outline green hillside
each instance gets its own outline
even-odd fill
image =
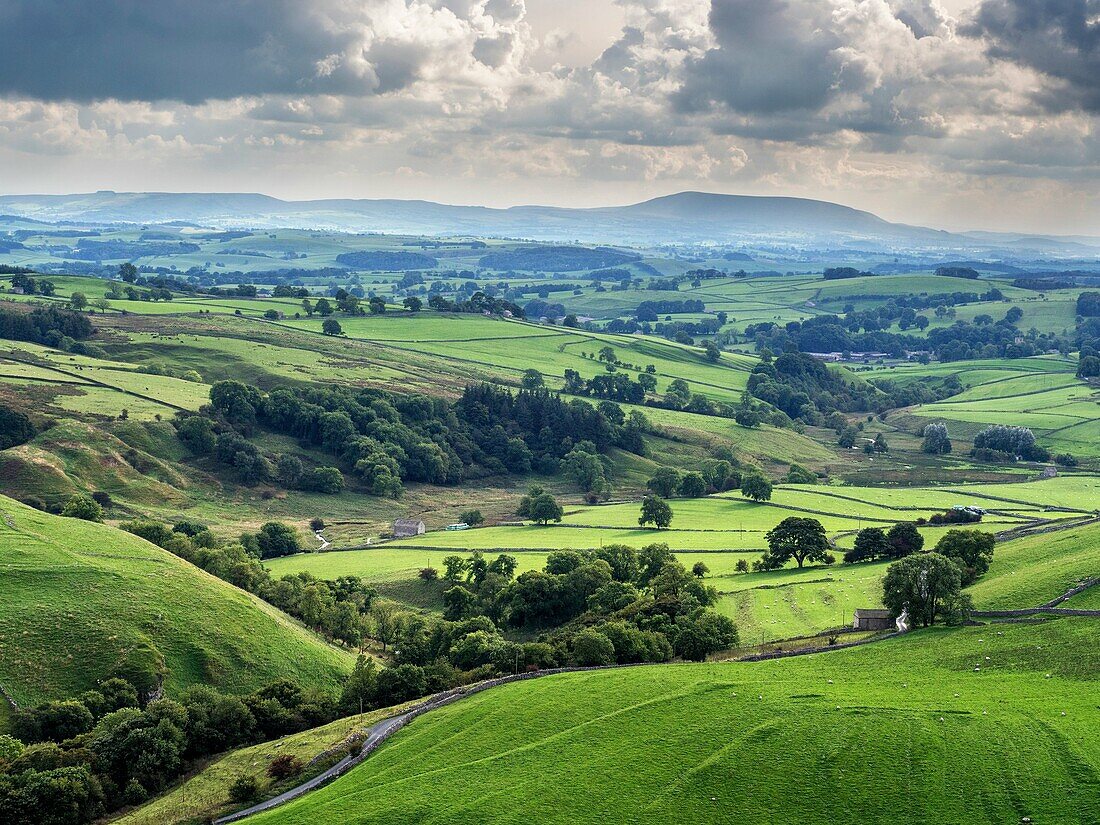
[[[197,683],[212,684],[230,692],[252,690],[282,676],[317,686],[335,686],[354,661],[352,655],[330,646],[270,606],[141,539],[108,526],[45,514],[0,496],[0,573],[4,592],[0,604],[0,683],[20,705],[75,695],[124,667],[145,667],[162,658],[169,692]]]
[[[926,632],[849,651],[760,663],[642,668],[555,676],[487,691],[419,719],[359,767],[330,786],[249,821],[258,823],[372,822],[704,822],[801,823],[813,821],[1009,823],[1030,816],[1034,822],[1095,822],[1100,815],[1100,744],[1095,736],[1095,686],[1100,664],[1095,620],[1061,620],[1041,627],[1013,625]]]

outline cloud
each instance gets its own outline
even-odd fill
[[[459,82],[481,75],[484,68],[500,69],[523,50],[523,0],[309,0],[110,0],[0,0],[0,31],[4,31],[4,46],[0,51],[0,94],[47,100],[173,100],[193,103],[244,96],[315,93],[354,95],[382,94],[399,90],[444,71]]]
[[[1036,97],[1051,109],[1079,108],[1094,113],[1100,113],[1100,0],[983,0],[963,31],[971,36],[984,38],[990,56],[1029,67],[1060,82],[1057,86],[1042,89]]]

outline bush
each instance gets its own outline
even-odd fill
[[[235,803],[245,803],[253,801],[259,796],[260,788],[258,779],[254,776],[246,774],[240,774],[229,788],[229,800]]]
[[[607,665],[615,663],[615,650],[610,638],[594,629],[589,628],[582,631],[573,638],[573,658],[578,666],[594,666]]]
[[[303,770],[303,762],[297,757],[288,753],[276,756],[269,765],[267,769],[267,775],[273,779],[279,781],[298,775]]]
[[[75,495],[69,499],[61,513],[62,516],[97,522],[101,522],[103,518],[103,510],[99,503],[90,497],[79,495]]]

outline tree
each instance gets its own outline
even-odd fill
[[[918,552],[923,548],[924,538],[919,532],[915,524],[911,522],[899,522],[891,527],[886,536],[889,547],[888,556],[893,559],[899,559]]]
[[[394,642],[400,632],[402,625],[402,615],[396,603],[379,599],[375,599],[371,606],[370,615],[374,624],[375,636],[383,645],[383,652],[386,652],[388,645]]]
[[[423,303],[420,298],[413,296],[404,298],[403,305],[409,312],[416,313],[421,311],[423,307]]]
[[[753,472],[745,474],[742,479],[741,492],[745,497],[750,498],[756,501],[766,501],[770,500],[772,493],[772,485],[770,481],[761,474]]]
[[[136,266],[132,262],[127,262],[119,265],[118,273],[121,280],[127,283],[134,283],[138,276],[138,271]]]
[[[971,529],[952,529],[940,538],[933,551],[955,562],[960,568],[963,587],[969,586],[987,572],[993,557],[996,540],[993,534]]]
[[[323,334],[331,336],[337,336],[342,334],[343,332],[341,325],[337,320],[331,318],[327,318],[323,321],[322,328]]]
[[[73,292],[70,297],[69,302],[70,306],[75,310],[79,311],[82,310],[88,306],[88,300],[85,294],[81,292]]]
[[[946,424],[941,422],[937,422],[926,425],[923,431],[924,438],[921,449],[926,453],[937,455],[943,455],[951,452],[952,446]]]
[[[681,480],[679,490],[680,494],[686,497],[695,498],[705,496],[707,489],[707,484],[701,473],[697,472],[689,472],[684,474]]]
[[[444,606],[443,617],[449,621],[460,621],[471,616],[477,603],[477,596],[461,585],[455,585],[444,592],[443,597]]]
[[[719,361],[721,356],[721,349],[713,342],[708,340],[703,343],[704,356],[708,362],[715,363]]]
[[[0,450],[25,443],[36,436],[36,428],[28,417],[20,412],[0,404]]]
[[[103,521],[103,511],[101,506],[91,497],[80,495],[74,495],[68,501],[62,511],[63,516],[98,522]]]
[[[385,313],[386,309],[386,303],[384,299],[378,296],[376,296],[369,299],[369,305],[370,313],[376,315]]]
[[[949,618],[958,612],[960,605],[961,573],[958,566],[949,559],[937,553],[932,552],[907,557],[890,565],[883,580],[883,604],[897,616],[907,609],[911,623],[916,626],[927,627],[933,625],[937,616]]]
[[[890,548],[885,531],[881,528],[870,527],[861,529],[855,539],[853,550],[847,552],[844,557],[844,563],[851,563],[865,561],[873,561],[878,558],[886,557],[890,553]]]
[[[692,574],[698,578],[702,578],[706,576],[706,574],[710,572],[708,567],[704,562],[700,561],[694,564],[692,568]]]
[[[271,558],[289,555],[300,552],[300,547],[297,534],[290,526],[277,522],[269,522],[264,524],[256,535],[256,539],[261,559]]]
[[[480,525],[485,521],[484,517],[479,510],[468,510],[461,513],[459,517],[460,522],[464,523],[472,527]]]
[[[670,467],[660,467],[647,482],[646,487],[662,498],[669,498],[675,495],[681,485],[681,474],[677,469]]]
[[[738,425],[748,428],[754,428],[760,425],[762,419],[759,413],[754,410],[751,406],[745,405],[740,405],[735,412],[734,419]]]
[[[323,317],[329,316],[333,314],[334,310],[331,303],[327,299],[322,297],[317,300],[314,306],[314,311]]]
[[[457,582],[465,579],[465,575],[468,568],[468,561],[459,555],[451,555],[443,558],[444,568],[444,579],[453,582]]]
[[[553,496],[548,493],[542,493],[532,499],[528,511],[528,517],[538,524],[545,525],[551,521],[560,522],[563,516],[563,509]]]
[[[1079,364],[1076,374],[1077,378],[1085,378],[1100,377],[1100,357],[1094,356],[1085,356],[1080,358]]]
[[[609,346],[603,346],[598,352],[598,360],[610,364],[616,363],[617,359],[614,349]]]
[[[429,584],[438,580],[439,578],[439,572],[435,567],[427,566],[419,571],[417,575],[424,582]]]
[[[638,520],[640,526],[644,526],[651,523],[658,529],[666,528],[671,524],[673,513],[671,507],[658,495],[648,495],[643,498],[641,506],[641,515]]]
[[[858,430],[853,426],[848,425],[844,427],[838,437],[838,446],[847,449],[854,447],[858,437]]]
[[[521,379],[521,385],[523,389],[532,390],[540,388],[544,386],[544,380],[541,372],[535,369],[526,369]]]
[[[296,456],[287,453],[281,455],[276,463],[276,469],[277,477],[284,487],[291,489],[297,487],[302,478],[304,470],[302,463]]]
[[[763,561],[767,569],[776,569],[783,566],[791,558],[795,559],[799,568],[803,567],[805,561],[825,562],[830,546],[823,525],[815,518],[787,517],[765,535],[770,549],[765,555]]]
[[[615,651],[613,643],[607,636],[592,628],[587,628],[574,636],[572,646],[573,658],[577,665],[584,667],[609,665],[615,663]]]

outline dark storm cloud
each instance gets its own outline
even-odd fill
[[[785,0],[714,0],[710,14],[710,26],[718,45],[687,65],[685,84],[676,99],[678,107],[686,111],[706,110],[712,103],[722,104],[739,113],[769,115],[778,113],[819,110],[853,78],[847,78],[835,51],[841,44],[835,34],[814,17],[827,13],[827,4],[794,4]]]
[[[1045,90],[1040,97],[1049,107],[1060,110],[1078,108],[1091,112],[1100,112],[1100,0],[983,0],[963,32],[984,39],[991,56],[1027,66],[1064,82],[1060,89]]]
[[[0,93],[47,100],[178,100],[191,103],[242,95],[312,91],[368,93],[378,86],[379,78],[371,72],[346,72],[343,58],[363,29],[346,23],[356,19],[355,5],[336,2],[308,3],[297,0],[0,0]],[[405,54],[390,78],[381,78],[384,86],[400,85],[415,73],[415,59]]]

